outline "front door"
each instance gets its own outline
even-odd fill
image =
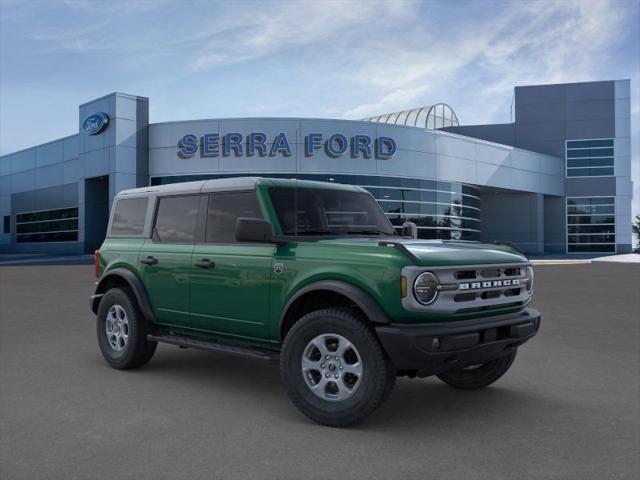
[[[142,271],[142,276],[157,323],[165,325],[182,326],[189,326],[189,306],[191,262],[196,235],[201,199],[206,198],[200,195],[175,196],[160,197],[151,239],[146,240],[139,254],[138,260]]]
[[[191,282],[191,321],[194,327],[234,338],[264,338],[267,333],[272,260],[275,249],[274,245],[237,243],[235,239],[235,225],[238,217],[263,218],[255,191],[216,193],[209,195],[205,236],[205,242],[195,246],[192,257]]]

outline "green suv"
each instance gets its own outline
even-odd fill
[[[538,333],[540,313],[528,307],[533,289],[533,270],[523,255],[509,245],[415,239],[416,224],[405,224],[400,237],[369,192],[359,187],[327,183],[279,179],[233,178],[130,189],[119,193],[115,199],[105,241],[95,255],[96,290],[89,303],[97,318],[97,339],[104,358],[114,369],[136,368],[151,360],[158,342],[184,347],[253,357],[258,360],[279,362],[282,380],[293,403],[312,420],[325,425],[346,426],[362,420],[384,402],[392,390],[397,376],[422,377],[434,375],[455,388],[476,389],[492,384],[510,368],[519,346]]]

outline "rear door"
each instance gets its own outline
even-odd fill
[[[202,195],[159,196],[152,231],[152,238],[146,240],[139,254],[139,259],[142,275],[157,322],[166,325],[189,326],[189,297],[190,293],[189,278],[191,270],[191,260],[198,231],[198,219],[201,203],[206,197]]]
[[[191,300],[190,307],[193,327],[223,334],[231,337],[264,338],[267,333],[267,322],[269,311],[269,302],[272,262],[275,246],[270,244],[258,244],[238,243],[235,239],[235,226],[237,217],[264,218],[255,191],[240,191],[209,194],[204,242],[195,246],[192,257],[191,280]]]

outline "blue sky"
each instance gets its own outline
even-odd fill
[[[475,1],[378,2],[374,1],[207,2],[191,1],[0,0],[0,155],[77,132],[79,104],[116,90],[149,97],[151,122],[199,118],[257,116],[302,116],[358,119],[370,115],[442,101],[451,104],[463,124],[510,122],[510,107],[514,85],[630,78],[632,82],[632,123],[635,187],[635,213],[640,212],[640,26],[639,0]]]

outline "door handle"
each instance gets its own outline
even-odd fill
[[[215,262],[211,261],[208,259],[201,259],[203,260],[194,262],[194,266],[205,269],[215,268]]]
[[[154,265],[158,263],[159,262],[158,259],[152,256],[149,256],[139,261],[142,263],[148,265]]]

